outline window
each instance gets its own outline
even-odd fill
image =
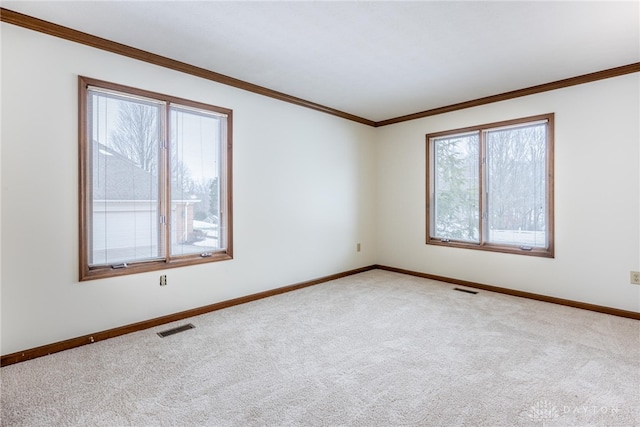
[[[427,135],[427,244],[439,245],[550,257],[554,256],[553,233],[553,136],[554,114],[544,115]]]
[[[79,139],[80,149],[80,280],[86,280],[222,260],[232,259],[231,152],[231,110],[87,78],[80,77]]]

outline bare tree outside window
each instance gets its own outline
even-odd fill
[[[111,142],[113,149],[133,162],[145,171],[157,175],[157,167],[160,132],[158,124],[159,107],[131,102],[120,102],[120,109],[116,126],[111,135]]]

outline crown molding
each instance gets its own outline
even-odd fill
[[[81,44],[149,63],[247,91],[325,113],[356,122],[375,127],[375,122],[364,118],[296,97],[199,67],[99,37],[3,8],[0,8],[0,21]]]
[[[375,126],[379,127],[455,111],[526,96],[592,82],[638,72],[640,72],[640,62],[636,62],[628,65],[617,67],[596,72],[560,80],[494,95],[454,104],[407,115],[394,118],[382,121],[376,122]]]
[[[401,116],[377,122],[313,102],[309,101],[199,67],[89,34],[0,7],[0,21],[67,40],[128,57],[247,91],[314,110],[373,127],[380,127],[488,104],[592,82],[633,73],[640,72],[640,62],[630,64],[516,90]]]

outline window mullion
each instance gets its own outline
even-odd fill
[[[479,245],[484,246],[487,241],[486,229],[487,217],[488,194],[487,191],[488,187],[487,176],[488,164],[487,164],[486,133],[483,129],[479,133],[479,142],[480,146],[479,153],[479,166],[480,170],[479,177],[479,202],[480,206],[479,213],[479,234],[480,240]]]
[[[163,258],[168,261],[170,259],[171,229],[172,220],[171,215],[170,191],[171,187],[170,182],[170,172],[169,168],[170,160],[169,152],[170,136],[170,118],[169,114],[170,110],[166,102],[162,110],[162,142],[160,145],[160,162],[161,167],[159,172],[160,200],[159,210],[164,219],[160,224],[161,244],[163,248]]]

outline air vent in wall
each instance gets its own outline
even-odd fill
[[[189,323],[185,325],[173,328],[165,331],[160,332],[156,333],[162,338],[175,334],[191,329],[195,328],[195,326],[194,325]]]

